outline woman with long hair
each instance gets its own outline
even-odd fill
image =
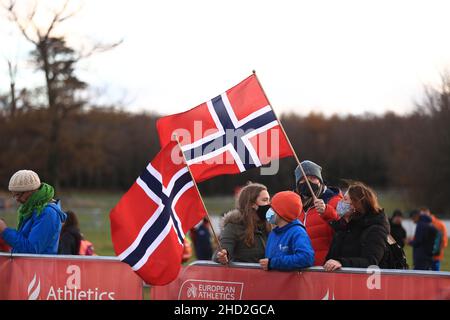
[[[380,206],[375,192],[364,184],[360,182],[352,182],[344,196],[344,199],[339,202],[337,206],[337,212],[342,218],[333,225],[336,231],[324,265],[325,271],[333,271],[343,267],[349,267],[366,268],[373,265],[383,267],[383,258],[388,250],[386,239],[390,232],[389,222],[383,210]]]
[[[223,227],[219,241],[222,249],[217,251],[214,256],[214,260],[224,264],[231,262],[241,262],[258,263],[260,259],[264,258],[267,238],[271,228],[270,224],[266,221],[266,213],[270,206],[270,196],[265,186],[257,183],[248,183],[240,192],[237,201],[236,209],[225,214],[222,222]]]

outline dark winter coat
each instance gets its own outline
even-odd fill
[[[58,254],[69,255],[78,255],[79,253],[82,237],[79,229],[74,226],[71,226],[66,228],[61,232],[59,246],[58,250]]]
[[[431,217],[425,215],[421,215],[417,224],[414,239],[409,243],[413,248],[413,257],[414,269],[419,270],[428,270],[431,268],[432,260],[432,252],[435,238],[436,234],[436,230],[433,226]]]
[[[203,222],[199,227],[191,231],[191,238],[194,244],[195,253],[198,260],[211,260],[213,253],[211,242],[211,234],[208,228]]]
[[[390,225],[391,235],[395,240],[400,247],[403,248],[405,244],[405,242],[404,242],[407,236],[406,230],[405,230],[401,224],[397,224],[390,221]]]
[[[388,219],[382,211],[381,213],[368,213],[361,216],[355,216],[347,223],[343,218],[333,224],[333,226],[336,232],[329,250],[326,260],[331,259],[339,261],[343,267],[366,268],[372,265],[376,265],[382,267],[382,260],[387,250],[386,240],[390,230]]]
[[[254,246],[248,247],[244,240],[245,238],[245,225],[242,216],[238,210],[233,210],[225,215],[223,221],[223,229],[221,232],[219,240],[222,248],[227,250],[229,261],[234,262],[259,263],[259,260],[265,258],[265,249],[268,237],[268,233],[262,224],[257,227],[254,232]],[[213,260],[217,261],[216,252],[214,255]]]

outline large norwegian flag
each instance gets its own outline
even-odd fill
[[[161,146],[168,144],[173,139],[174,133],[179,137],[183,151],[196,181],[200,182],[219,175],[239,173],[255,167],[267,164],[272,160],[294,155],[293,152],[263,91],[254,73],[240,83],[222,94],[188,111],[160,118],[157,122],[157,128]]]
[[[120,260],[130,265],[135,272],[147,283],[153,285],[164,285],[174,280],[178,275],[182,260],[183,245],[185,233],[200,221],[206,214],[198,192],[194,185],[187,167],[183,160],[180,149],[176,142],[171,142],[165,146],[151,162],[128,191],[111,211],[110,216],[112,241],[114,249]]]

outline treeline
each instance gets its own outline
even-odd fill
[[[36,170],[44,180],[59,188],[116,189],[126,190],[160,149],[155,124],[158,114],[131,114],[114,108],[98,107],[90,97],[89,84],[78,77],[79,62],[92,55],[116,47],[121,41],[109,44],[91,43],[89,50],[69,46],[67,39],[58,30],[61,24],[76,13],[69,11],[67,4],[60,10],[49,10],[44,6],[37,5],[31,14],[22,12],[14,0],[2,5],[12,24],[16,26],[29,46],[27,65],[41,75],[41,82],[34,87],[17,87],[18,61],[7,59],[10,83],[0,83],[0,179],[2,188],[6,189],[11,175],[17,170],[26,168]],[[281,119],[299,158],[313,160],[323,167],[323,175],[330,184],[339,185],[342,179],[361,180],[374,187],[395,188],[409,192],[411,203],[428,205],[437,212],[450,214],[450,76],[444,76],[439,90],[427,89],[425,101],[412,114],[401,116],[389,113],[382,116],[344,117],[313,114],[305,117],[287,113]],[[271,192],[294,187],[294,159],[282,159],[278,174],[273,176],[261,176],[258,169],[232,176],[221,176],[199,185],[202,194],[228,194],[248,180],[259,181],[268,185]],[[47,28],[37,28],[35,11],[46,9],[49,19]]]
[[[428,205],[437,212],[450,214],[450,85],[447,81],[443,90],[429,91],[427,99],[414,113],[402,116],[391,113],[380,116],[369,116],[325,117],[319,114],[301,116],[292,113],[283,115],[281,120],[300,159],[310,159],[322,165],[324,177],[329,184],[340,185],[343,179],[361,180],[374,187],[399,189],[409,192],[411,203]],[[79,109],[62,120],[58,146],[59,164],[58,187],[69,188],[127,190],[160,148],[155,123],[159,116],[155,114],[133,114],[112,108]],[[45,181],[51,174],[48,165],[51,131],[49,110],[42,108],[17,109],[13,118],[6,112],[0,113],[0,179],[5,190],[12,173],[19,169],[27,168],[36,170]],[[200,184],[203,195],[231,194],[236,186],[242,185],[248,180],[259,181],[268,185],[271,191],[290,189],[294,184],[293,171],[296,165],[293,158],[281,160],[278,174],[273,176],[262,176],[257,169],[239,175],[218,177]]]

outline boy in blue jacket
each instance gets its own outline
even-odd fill
[[[304,227],[297,218],[302,209],[302,202],[300,196],[294,192],[290,191],[284,191],[278,193],[272,198],[271,207],[266,213],[266,217],[268,221],[276,226],[269,235],[265,253],[266,258],[259,261],[263,270],[294,270],[312,266],[314,262],[314,251],[312,247],[310,239]]]

